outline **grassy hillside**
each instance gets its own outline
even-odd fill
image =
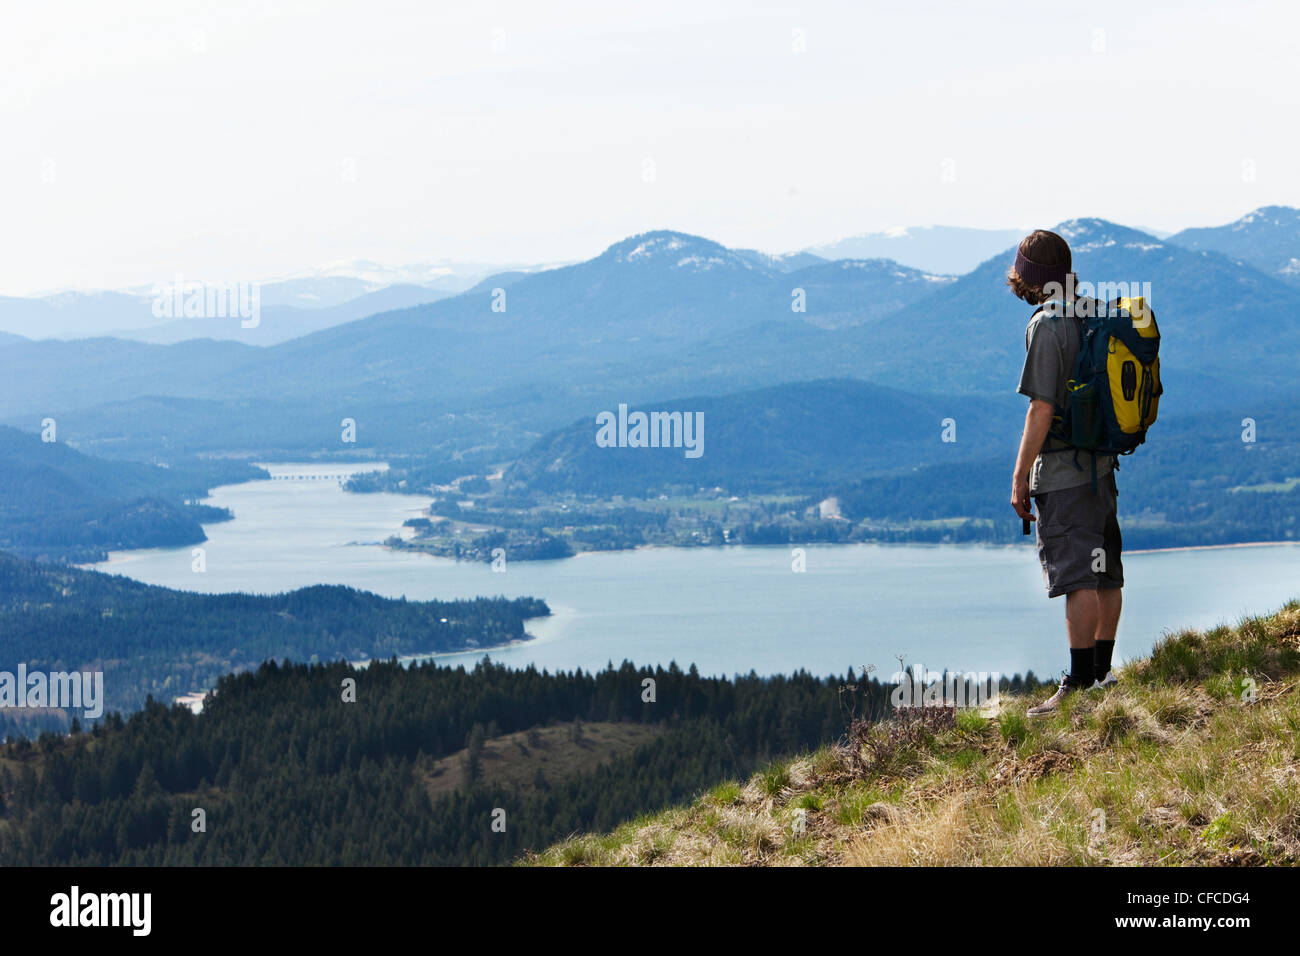
[[[876,726],[855,725],[839,744],[715,789],[690,805],[639,819],[608,834],[575,837],[525,861],[543,865],[1292,865],[1300,863],[1300,602],[1292,602],[1276,614],[1205,632],[1186,631],[1167,637],[1148,659],[1127,666],[1117,687],[1076,695],[1063,713],[1031,721],[1023,715],[1029,701],[1005,694],[990,716],[940,709],[906,712]]]

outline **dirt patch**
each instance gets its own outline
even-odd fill
[[[1051,774],[1070,770],[1080,762],[1075,755],[1052,750],[1048,750],[1033,755],[1022,760],[1014,753],[1010,754],[1001,761],[990,778],[990,783],[996,786],[1007,786],[1019,784]]]

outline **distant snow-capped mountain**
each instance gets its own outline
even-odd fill
[[[1170,236],[1168,241],[1190,249],[1215,251],[1246,263],[1295,285],[1300,285],[1300,209],[1284,206],[1273,205],[1259,208],[1231,223],[1215,227],[1189,228]]]
[[[669,230],[658,230],[633,236],[610,245],[596,261],[657,269],[666,268],[697,273],[735,271],[742,272],[765,271],[769,268],[761,259],[726,247],[716,242],[700,237]]]

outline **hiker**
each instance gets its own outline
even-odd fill
[[[1054,713],[1072,690],[1105,687],[1116,682],[1111,666],[1122,602],[1123,572],[1121,560],[1122,541],[1117,516],[1116,456],[1080,449],[1049,433],[1066,402],[1067,390],[1081,346],[1081,315],[1089,314],[1074,295],[1076,284],[1068,242],[1054,232],[1038,230],[1021,240],[1006,282],[1017,297],[1034,306],[1053,305],[1036,309],[1026,328],[1026,356],[1017,391],[1031,399],[1014,469],[1011,505],[1024,522],[1036,522],[1038,551],[1049,598],[1064,595],[1070,666],[1053,697],[1027,711],[1032,716]]]

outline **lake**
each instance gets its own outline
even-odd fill
[[[1047,600],[1034,547],[831,545],[806,547],[806,571],[793,571],[791,547],[659,548],[582,555],[559,561],[508,563],[506,571],[380,547],[407,519],[423,513],[428,497],[344,493],[336,477],[375,465],[268,465],[275,479],[216,488],[206,503],[231,509],[235,520],[206,526],[205,572],[194,572],[191,547],[120,552],[92,567],[145,582],[193,591],[273,593],[319,583],[344,584],[392,597],[451,599],[483,595],[534,596],[548,601],[554,615],[528,624],[534,641],[491,652],[492,658],[517,666],[598,669],[609,663],[697,665],[704,674],[788,673],[801,668],[822,676],[871,665],[885,678],[897,669],[897,658],[932,669],[1054,675],[1067,666],[1063,599]],[[1268,612],[1300,593],[1300,547],[1289,544],[1126,554],[1125,604],[1116,656],[1144,656],[1165,630],[1235,621],[1243,614]],[[438,656],[444,662],[473,664],[481,652]]]

